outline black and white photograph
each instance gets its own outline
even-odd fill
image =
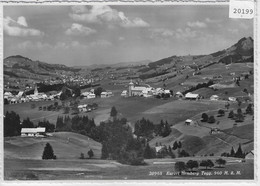
[[[2,25],[3,41],[3,102],[2,106],[3,112],[3,179],[8,182],[24,180],[75,180],[230,180],[255,181],[255,113],[254,48],[255,36],[254,19],[229,18],[229,4],[221,5],[216,4],[204,5],[167,5],[159,4],[149,5],[113,4],[53,4],[23,4],[2,5],[3,13]],[[254,10],[245,8],[236,12],[243,14],[252,14]]]

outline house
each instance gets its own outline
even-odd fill
[[[21,136],[24,137],[43,137],[45,136],[46,128],[44,127],[38,127],[36,128],[22,128],[21,131]]]
[[[15,96],[18,97],[20,97],[18,98],[25,96],[25,95],[24,91],[19,91],[17,95]]]
[[[219,100],[219,96],[215,95],[212,95],[210,98],[210,100],[215,101]]]
[[[159,145],[161,146],[157,146],[155,147],[156,153],[157,153],[161,152],[164,148],[165,150],[165,146]]]
[[[10,92],[6,92],[5,91],[4,96],[10,97],[13,97],[13,94]]]
[[[185,99],[195,100],[199,99],[200,95],[199,97],[199,94],[194,94],[189,92],[189,94],[188,92],[185,96]]]
[[[179,98],[183,98],[185,96],[180,92],[178,91],[175,95],[175,97]]]
[[[123,90],[121,94],[122,97],[127,97],[127,90]]]
[[[215,134],[220,133],[220,129],[215,127],[216,128],[211,128],[210,134]]]
[[[143,97],[149,97],[153,96],[153,92],[151,87],[144,89],[142,92]]]
[[[111,92],[102,92],[101,94],[101,98],[105,98],[110,97],[114,94]]]
[[[86,97],[91,93],[89,92],[85,92],[81,93],[82,96]]]
[[[92,110],[90,105],[86,104],[82,104],[84,105],[79,105],[78,108],[79,112],[90,112]]]
[[[238,98],[233,97],[229,97],[228,100],[231,101],[235,102],[237,99]]]
[[[87,98],[90,99],[95,98],[97,96],[93,93],[91,93],[87,95]]]
[[[16,98],[12,98],[10,101],[10,104],[14,104],[18,103],[18,100]]]
[[[245,159],[254,159],[254,151],[253,150],[251,151],[250,152],[246,154]]]
[[[190,119],[186,119],[188,120],[185,120],[185,125],[193,125],[191,126],[195,125],[194,121]]]
[[[170,90],[164,90],[164,94],[171,94]]]

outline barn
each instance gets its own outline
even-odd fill
[[[46,129],[45,127],[38,127],[36,128],[22,128],[21,131],[21,136],[24,137],[44,137],[46,134],[45,135]]]

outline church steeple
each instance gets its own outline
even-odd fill
[[[129,84],[129,89],[128,94],[129,92],[129,97],[132,96],[132,89],[134,86],[134,82],[133,84],[132,79]]]
[[[37,97],[38,93],[37,84],[35,84],[34,96],[35,94]]]

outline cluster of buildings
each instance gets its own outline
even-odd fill
[[[96,97],[96,96],[94,92],[94,89],[92,89],[88,92],[85,92],[81,93],[81,97],[82,96],[87,99],[97,98]],[[101,91],[100,97],[103,98],[107,98],[113,96],[113,92],[111,91],[103,91],[102,93]]]
[[[90,92],[85,92],[81,93],[81,96],[85,97],[83,98],[91,99],[96,97],[96,95],[94,93],[94,89],[91,89]]]
[[[168,94],[170,98],[171,94],[170,90],[168,90],[160,88],[154,88],[146,84],[146,85],[139,86],[135,86],[135,84],[131,81],[128,86],[128,90],[123,90],[123,93],[122,91],[121,96],[126,97],[139,96],[146,97],[150,97],[158,95],[167,94]]]
[[[35,101],[53,100],[54,100],[55,97],[59,97],[61,93],[61,92],[57,94],[48,96],[44,93],[39,93],[36,84],[34,91],[34,93],[29,95],[26,95],[24,91],[19,91],[17,95],[14,95],[10,92],[5,92],[4,95],[4,99],[6,99],[7,100],[9,104],[13,104],[26,102]]]

